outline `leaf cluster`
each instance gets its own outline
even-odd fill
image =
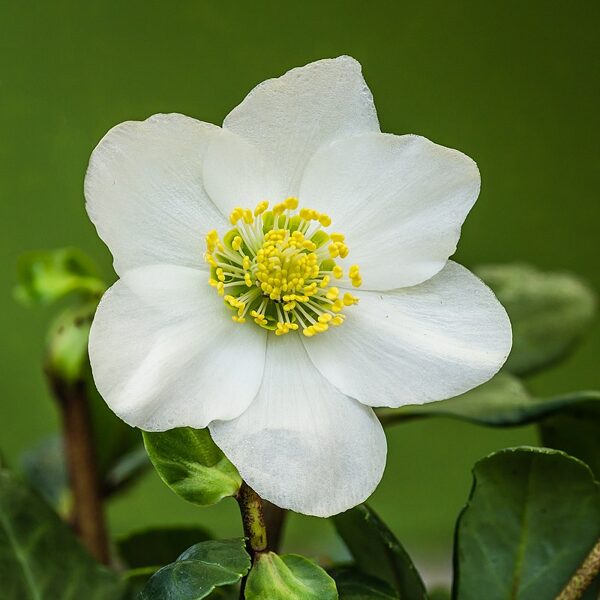
[[[511,317],[515,347],[503,370],[489,382],[452,400],[377,411],[384,426],[408,423],[416,419],[447,417],[487,427],[509,427],[537,423],[542,447],[523,447],[500,450],[479,461],[473,468],[473,487],[456,524],[452,590],[428,590],[406,550],[378,515],[365,504],[330,519],[352,558],[349,563],[324,568],[309,558],[266,550],[253,553],[244,538],[216,540],[202,527],[173,527],[142,530],[115,542],[116,571],[95,564],[57,513],[68,518],[71,500],[60,438],[45,439],[22,458],[22,477],[0,470],[0,576],[2,599],[98,598],[152,600],[238,599],[257,600],[449,600],[551,599],[561,592],[600,538],[600,392],[585,390],[542,399],[529,392],[528,376],[553,366],[571,354],[588,329],[595,312],[595,297],[586,285],[570,274],[544,273],[525,265],[498,265],[478,268],[477,273],[493,289]],[[208,431],[180,428],[161,433],[143,433],[143,448],[138,435],[109,412],[97,394],[90,375],[87,340],[95,308],[106,285],[89,259],[77,251],[68,249],[52,253],[34,252],[20,260],[17,298],[29,305],[69,301],[50,328],[46,349],[46,368],[50,379],[69,385],[85,385],[90,406],[103,491],[106,498],[132,484],[151,462],[163,482],[182,499],[201,507],[238,495],[243,482],[237,470],[213,442]],[[600,580],[588,587],[584,600],[594,600],[599,590]]]

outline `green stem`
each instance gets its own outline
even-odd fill
[[[560,594],[556,598],[556,600],[577,600],[581,598],[597,576],[600,574],[600,538],[582,564],[577,570]]]
[[[246,545],[253,564],[258,554],[267,550],[267,531],[265,523],[265,518],[263,510],[263,502],[259,495],[243,481],[236,497],[239,505],[242,518],[244,534],[247,539]],[[244,576],[241,582],[239,599],[242,600],[245,598],[245,591],[247,576]]]
[[[263,510],[263,504],[262,500],[258,494],[244,482],[237,494],[237,498],[242,517],[244,533],[247,539],[248,548],[252,557],[257,553],[267,550],[267,534]]]

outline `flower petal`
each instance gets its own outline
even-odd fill
[[[356,291],[360,303],[348,311],[345,323],[340,327],[306,340],[305,345],[313,362],[325,377],[344,393],[367,405],[397,407],[408,404],[418,404],[453,397],[479,385],[491,378],[505,362],[511,347],[511,329],[508,316],[489,288],[466,269],[449,261],[447,266],[433,278],[418,286],[386,293]]]
[[[278,338],[270,337],[267,346],[267,355],[263,382],[256,398],[245,412],[235,420],[226,422],[218,421],[211,424],[210,429],[214,440],[238,469],[245,481],[263,497],[281,507],[303,513],[326,517],[346,510],[365,500],[379,483],[385,466],[386,442],[382,428],[372,410],[341,394],[314,368],[297,334],[289,334]]]
[[[367,133],[334,143],[321,149],[310,162],[303,177],[300,193],[302,204],[329,214],[333,221],[334,230],[344,233],[350,250],[349,261],[360,265],[364,289],[387,290],[415,285],[428,279],[443,268],[449,256],[454,253],[463,221],[476,200],[480,189],[480,176],[476,164],[464,154],[438,145],[422,137],[410,135],[401,136]]]
[[[212,201],[221,211],[227,217],[235,207],[253,208],[259,202],[265,200],[276,203],[286,197],[286,193],[271,165],[257,148],[238,135],[223,129],[209,144],[203,164],[203,177],[205,188]]]
[[[206,273],[186,267],[155,265],[130,270],[110,288],[101,301],[90,332],[90,357],[94,378],[99,391],[111,409],[124,421],[147,431],[161,431],[180,426],[204,427],[214,419],[231,419],[242,413],[253,399],[260,385],[265,359],[266,333],[257,327],[234,324],[221,298],[208,286]]]
[[[223,217],[204,192],[201,175],[203,154],[211,138],[219,131],[218,127],[178,114],[158,114],[142,122],[132,121],[119,124],[108,132],[92,153],[85,181],[86,208],[100,236],[112,252],[117,273],[122,274],[128,269],[150,264],[163,263],[203,268],[204,235],[211,229],[225,225]]]
[[[302,173],[309,159],[320,146],[353,134],[369,131],[379,131],[379,126],[371,92],[364,81],[359,63],[350,57],[342,56],[337,58],[317,61],[300,68],[295,68],[278,78],[265,81],[252,90],[240,105],[226,117],[223,127],[241,136],[258,147],[274,166],[288,195],[297,195]]]

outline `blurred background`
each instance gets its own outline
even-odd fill
[[[471,155],[479,164],[483,185],[480,199],[466,222],[456,259],[468,266],[523,261],[544,269],[573,271],[599,289],[598,251],[600,128],[599,3],[589,1],[471,2],[329,1],[277,2],[181,1],[23,2],[0,1],[0,321],[0,451],[9,463],[18,463],[20,453],[44,435],[57,430],[57,415],[40,369],[47,321],[57,308],[28,310],[12,300],[16,258],[26,250],[78,246],[96,259],[112,282],[111,258],[85,214],[82,187],[87,161],[94,146],[108,129],[123,120],[142,119],[156,112],[178,112],[218,124],[256,83],[317,59],[349,53],[362,63],[366,79],[373,92],[384,132],[416,133]],[[534,428],[486,429],[442,418],[397,426],[389,431],[389,462],[386,474],[371,502],[427,574],[435,578],[449,565],[454,521],[469,492],[473,462],[498,448],[536,442]],[[236,535],[240,529],[233,500],[202,511],[169,492],[152,470],[133,491],[110,505],[110,528],[117,534],[152,524],[201,523],[221,535]],[[599,325],[576,354],[558,368],[530,380],[538,395],[598,387]],[[323,557],[341,552],[327,522],[296,516],[289,523],[285,548]]]

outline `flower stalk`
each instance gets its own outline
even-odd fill
[[[64,442],[70,483],[74,499],[72,520],[75,529],[83,543],[91,554],[101,563],[108,564],[110,558],[98,471],[93,441],[87,394],[83,382],[68,383],[49,372],[48,378],[61,412]]]
[[[263,509],[263,501],[257,493],[244,482],[241,487],[238,493],[237,498],[242,517],[244,534],[247,539],[248,549],[253,560],[256,554],[267,550],[267,532]]]
[[[556,600],[577,600],[583,597],[585,592],[600,573],[600,538],[587,556],[582,564],[571,578],[565,587],[556,598]]]
[[[257,555],[267,550],[268,546],[267,539],[267,532],[263,501],[259,495],[249,486],[243,481],[236,497],[240,508],[242,519],[244,534],[247,540],[246,545],[254,565]],[[239,599],[243,600],[245,596],[245,591],[247,576],[244,576],[241,582]]]

